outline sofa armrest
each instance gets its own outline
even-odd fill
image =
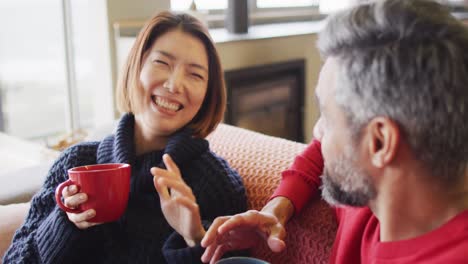
[[[2,133],[0,131],[0,159],[3,162],[0,168],[0,205],[5,205],[11,203],[16,203],[29,201],[32,196],[40,187],[52,162],[61,154],[40,144]]]
[[[2,261],[2,259],[6,251],[11,243],[11,241],[15,232],[23,223],[28,211],[30,206],[29,203],[18,203],[20,204],[0,205],[0,264]]]
[[[6,205],[14,203],[22,203],[30,201],[32,197],[41,187],[50,167],[53,163],[49,162],[45,162],[42,164],[34,165],[10,171],[0,174],[0,182],[2,183],[0,186],[0,205]]]

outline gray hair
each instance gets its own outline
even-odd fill
[[[397,123],[417,158],[425,164],[432,174],[447,183],[454,183],[462,177],[468,166],[468,28],[454,18],[446,8],[433,1],[415,0],[388,0],[364,4],[329,17],[327,25],[319,36],[318,47],[324,57],[335,57],[339,63],[339,68],[335,98],[337,102],[347,114],[353,135],[358,135],[363,126],[376,116],[386,116]]]

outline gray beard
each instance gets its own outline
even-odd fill
[[[340,206],[344,205],[358,207],[367,206],[372,199],[376,197],[376,191],[369,175],[364,171],[355,166],[354,167],[353,156],[354,150],[350,147],[346,147],[344,153],[333,162],[329,163],[325,162],[324,176],[322,174],[322,198],[331,205]]]
[[[368,205],[368,204],[371,199],[370,194],[362,191],[347,192],[343,190],[339,184],[333,181],[330,177],[323,175],[322,178],[322,197],[325,201],[331,205],[338,206],[349,206],[360,207]]]

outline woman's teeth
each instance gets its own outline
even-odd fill
[[[178,111],[180,107],[180,105],[176,103],[172,103],[159,97],[156,97],[155,102],[157,105],[163,108],[174,111]]]

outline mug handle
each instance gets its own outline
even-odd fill
[[[75,184],[71,179],[68,179],[68,180],[58,185],[55,192],[55,198],[58,206],[63,210],[70,213],[79,213],[83,212],[83,210],[76,208],[78,209],[74,209],[66,207],[63,203],[61,197],[62,199],[62,192],[64,188],[69,186]],[[80,189],[78,185],[77,184],[78,190]]]

